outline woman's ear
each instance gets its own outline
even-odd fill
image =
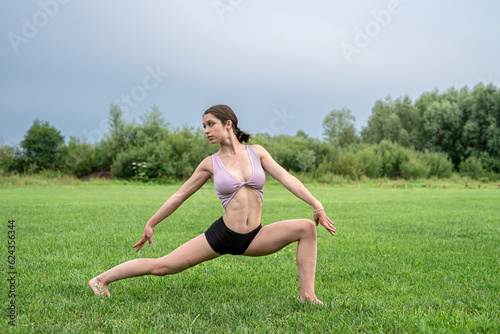
[[[232,125],[232,121],[231,120],[227,120],[226,125],[225,125],[227,129],[234,127]]]

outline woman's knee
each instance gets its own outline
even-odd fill
[[[306,219],[302,219],[300,225],[301,223],[301,232],[306,236],[312,237],[316,238],[316,225],[312,220]]]
[[[167,275],[171,273],[171,268],[169,268],[169,266],[157,260],[159,260],[160,259],[156,259],[151,273],[152,275],[161,276]]]
[[[154,265],[151,274],[154,275],[159,276],[163,276],[171,274],[175,274],[180,272],[184,270],[186,268],[182,268],[179,266],[174,266],[165,259],[163,258],[157,258],[159,259],[155,259]]]

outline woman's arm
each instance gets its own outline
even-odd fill
[[[254,145],[252,146],[260,158],[264,170],[277,180],[284,185],[284,187],[296,196],[313,207],[314,210],[313,215],[316,225],[320,224],[324,226],[330,234],[334,235],[336,230],[331,220],[326,214],[322,205],[306,188],[298,179],[289,173],[275,161],[269,153],[261,145]]]
[[[211,171],[209,170],[208,165],[211,164],[211,157],[206,157],[200,164],[193,173],[191,177],[181,186],[177,192],[170,196],[162,206],[150,219],[147,224],[153,227],[168,217],[187,199],[204,185],[211,175]]]
[[[167,199],[167,200],[153,216],[149,220],[146,224],[141,240],[132,247],[136,248],[137,246],[136,252],[140,250],[147,240],[151,246],[152,244],[152,236],[154,231],[154,227],[173,213],[182,203],[203,186],[210,177],[212,173],[211,164],[211,157],[207,157],[201,162],[192,175],[179,189],[179,190]]]
[[[253,146],[261,159],[261,162],[264,170],[274,178],[280,182],[287,189],[300,199],[312,206],[314,210],[318,210],[323,208],[321,203],[315,198],[297,178],[289,173],[275,161],[269,153],[262,146],[258,145]]]

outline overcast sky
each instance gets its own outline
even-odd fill
[[[332,109],[350,108],[356,118],[357,129],[366,126],[374,101],[389,96],[396,98],[407,94],[414,100],[424,92],[437,89],[442,92],[451,87],[473,87],[480,82],[500,83],[500,1],[427,0],[341,1],[230,0],[150,1],[111,0],[105,1],[41,0],[37,1],[3,1],[0,5],[0,113],[0,144],[14,145],[19,143],[35,118],[47,121],[67,138],[74,136],[92,142],[101,139],[106,130],[110,103],[121,105],[127,121],[134,121],[156,104],[170,125],[200,127],[202,111],[215,104],[229,104],[238,115],[240,129],[251,133],[294,134],[301,129],[314,138],[322,138],[322,121]]]

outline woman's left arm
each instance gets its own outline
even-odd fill
[[[334,236],[335,228],[331,220],[327,217],[322,205],[307,189],[297,178],[289,173],[273,159],[271,155],[260,145],[254,145],[252,146],[260,158],[263,169],[270,175],[281,183],[287,189],[297,197],[312,206],[314,210],[313,217],[317,225],[320,223]]]

